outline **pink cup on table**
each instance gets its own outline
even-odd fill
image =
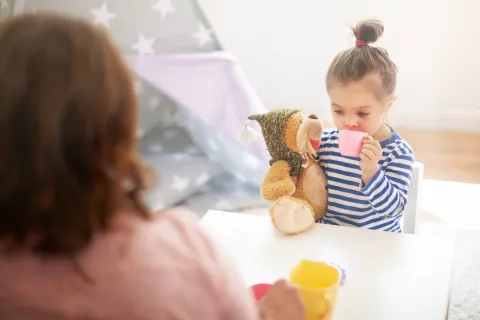
[[[339,147],[340,153],[344,156],[355,157],[359,157],[363,144],[364,139],[369,135],[364,132],[345,130],[339,130]]]
[[[262,298],[266,295],[269,290],[271,286],[271,284],[265,283],[260,283],[255,285],[254,285],[251,287],[254,297],[255,300],[258,301],[262,300]]]

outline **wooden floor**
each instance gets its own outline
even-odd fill
[[[467,133],[438,131],[414,129],[402,128],[395,128],[405,140],[407,140],[414,150],[415,154],[415,160],[425,164],[425,178],[430,179],[472,183],[480,183],[480,133]]]

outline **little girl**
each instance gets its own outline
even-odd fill
[[[395,232],[402,232],[400,222],[406,203],[412,172],[414,157],[411,147],[385,121],[387,113],[396,98],[394,93],[397,69],[385,49],[369,46],[382,35],[384,29],[381,22],[373,20],[359,22],[353,31],[356,39],[356,47],[340,52],[333,60],[329,68],[326,79],[327,89],[331,103],[332,116],[336,129],[330,129],[324,132],[319,153],[319,163],[326,173],[328,181],[328,210],[321,222],[329,224],[358,227]],[[338,138],[340,129],[365,132],[369,135],[364,141],[359,158],[341,156],[339,152]]]

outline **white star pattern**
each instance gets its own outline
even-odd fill
[[[116,15],[110,12],[108,12],[107,3],[108,2],[104,2],[102,6],[98,9],[92,9],[90,10],[91,12],[94,16],[94,24],[101,24],[107,27],[108,28],[110,28],[110,20],[114,18]]]
[[[172,188],[179,191],[182,191],[186,189],[189,183],[189,178],[187,177],[183,177],[183,178],[176,175],[174,175],[173,178]]]
[[[200,24],[197,30],[192,36],[197,39],[199,48],[200,47],[204,47],[207,43],[213,42],[213,31],[209,29],[208,29],[202,24]]]
[[[158,0],[156,4],[153,6],[152,7],[153,10],[159,11],[163,20],[169,13],[171,14],[175,13],[175,9],[172,4],[172,0]]]
[[[152,47],[155,40],[154,38],[147,38],[143,33],[139,33],[138,38],[138,42],[131,47],[140,55],[154,54],[155,52]]]
[[[160,97],[156,96],[150,98],[148,104],[151,111],[155,111],[158,107],[160,105],[161,99]]]
[[[210,175],[206,173],[203,173],[197,177],[196,182],[197,186],[205,184],[211,177]]]
[[[243,159],[243,161],[244,165],[245,165],[251,169],[255,170],[256,168],[257,170],[260,165],[260,164],[257,158],[249,154],[244,154]]]

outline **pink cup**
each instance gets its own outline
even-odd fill
[[[253,292],[254,297],[256,301],[260,301],[267,293],[271,286],[271,284],[265,283],[260,283],[251,287]]]
[[[340,153],[344,156],[355,157],[359,157],[363,144],[364,139],[369,135],[364,132],[353,131],[347,130],[339,130],[339,147]]]

